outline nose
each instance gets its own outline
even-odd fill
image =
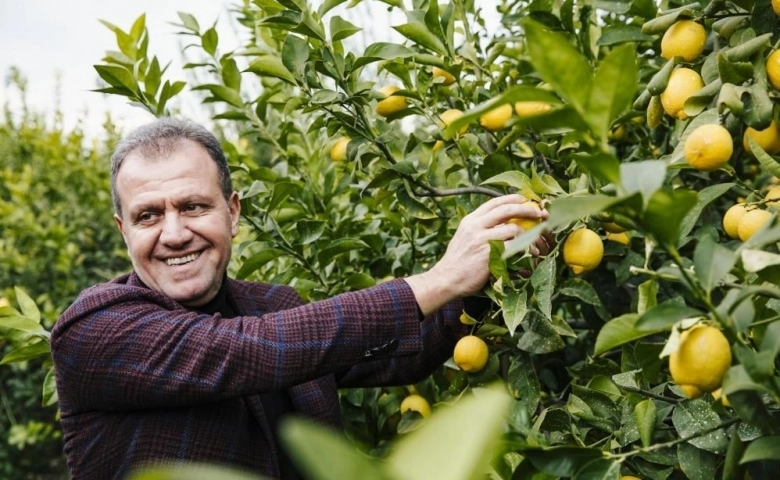
[[[162,229],[160,233],[159,241],[168,248],[175,249],[181,248],[187,244],[193,237],[193,233],[188,227],[186,218],[175,213],[166,214],[162,223]]]

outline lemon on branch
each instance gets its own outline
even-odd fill
[[[764,197],[765,205],[771,209],[776,209],[780,208],[780,185],[775,185],[768,189]]]
[[[704,49],[706,37],[706,32],[703,26],[695,21],[686,19],[678,21],[671,26],[664,34],[661,41],[661,56],[666,59],[671,59],[676,56],[681,56],[686,62],[691,62],[700,56]]]
[[[512,223],[521,227],[524,231],[528,231],[537,225],[542,222],[542,218],[524,218],[519,217],[508,220],[508,223]],[[539,204],[535,201],[530,201],[530,204],[536,211],[540,212],[541,208]]]
[[[572,270],[577,275],[594,269],[599,265],[603,257],[604,251],[603,243],[598,234],[587,228],[581,228],[570,233],[565,242],[563,248],[563,255],[564,261]]]
[[[671,74],[665,90],[660,95],[661,104],[665,112],[671,116],[681,120],[687,119],[688,117],[684,110],[685,101],[705,86],[702,77],[695,71],[684,67],[675,69]]]
[[[405,397],[400,406],[400,410],[401,414],[410,411],[418,412],[423,418],[429,417],[431,413],[431,407],[427,400],[419,394],[412,394],[406,397]]]
[[[771,217],[771,213],[765,210],[755,209],[746,212],[739,221],[738,228],[738,235],[741,241],[746,241],[756,233],[765,223],[769,221]]]
[[[347,155],[347,146],[351,140],[349,137],[340,137],[333,145],[330,150],[329,154],[332,161],[340,161],[345,159]]]
[[[445,86],[452,85],[456,80],[455,76],[443,69],[438,67],[432,67],[432,75],[434,79],[442,78],[441,84]]]
[[[769,82],[776,90],[780,90],[780,50],[775,50],[767,57],[766,64],[766,70],[767,78]]]
[[[670,372],[674,381],[679,385],[688,398],[697,398],[705,392],[712,392],[720,387],[725,373],[731,365],[731,352],[729,342],[720,330],[712,326],[696,325],[681,334],[678,349],[671,354],[669,361]]]
[[[464,112],[458,109],[449,109],[444,112],[440,114],[440,119],[444,128],[445,128],[454,122],[454,121],[463,116]],[[462,134],[466,133],[468,129],[468,125],[463,125],[458,131],[457,133]]]
[[[723,220],[723,226],[724,230],[729,237],[733,239],[739,239],[738,226],[742,218],[748,210],[744,203],[738,203],[729,208],[724,215]]]
[[[543,114],[549,111],[552,107],[547,103],[539,101],[521,101],[515,103],[514,107],[515,111],[519,118],[523,119]]]
[[[376,106],[376,113],[381,116],[387,117],[396,113],[406,108],[407,104],[406,97],[392,95],[401,89],[398,87],[391,84],[380,89],[381,94],[386,97],[378,102]]]
[[[453,360],[460,369],[468,373],[474,373],[478,372],[484,368],[488,359],[489,353],[487,344],[479,337],[472,335],[468,335],[461,338],[456,344],[453,354]]]
[[[716,124],[706,124],[698,127],[691,133],[688,136],[684,146],[684,156],[689,165],[694,168],[703,171],[709,171],[718,169],[727,164],[733,152],[733,140],[731,135],[727,129],[720,125]]]
[[[743,146],[746,152],[753,153],[747,140],[749,137],[767,153],[773,155],[780,153],[780,126],[773,120],[768,127],[762,130],[757,130],[751,127],[746,128],[743,138]]]
[[[508,104],[504,104],[495,108],[480,116],[479,122],[482,127],[491,132],[499,131],[505,128],[507,121],[512,117],[512,106]]]

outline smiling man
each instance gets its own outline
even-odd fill
[[[73,480],[123,478],[133,467],[163,462],[208,462],[246,469],[273,478],[301,478],[277,440],[277,422],[283,416],[294,413],[339,429],[338,388],[409,384],[422,380],[451,356],[453,345],[466,331],[458,319],[465,306],[463,299],[479,291],[488,279],[488,240],[510,240],[521,231],[509,218],[547,216],[517,194],[489,200],[463,219],[441,259],[427,272],[305,305],[291,287],[229,279],[226,272],[240,215],[239,195],[233,191],[226,161],[217,139],[203,127],[184,120],[164,118],[136,130],[121,142],[112,157],[112,188],[116,223],[128,247],[134,271],[112,281],[89,288],[61,315],[51,335],[67,460]]]

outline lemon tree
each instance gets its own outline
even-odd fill
[[[514,191],[545,205],[551,215],[507,244],[491,244],[491,281],[481,294],[490,306],[476,318],[464,318],[489,350],[484,367],[464,372],[454,358],[413,390],[433,406],[431,417],[413,425],[399,408],[410,387],[342,391],[344,426],[357,447],[374,456],[393,458],[392,446],[410,444],[402,459],[424,471],[439,457],[436,442],[418,443],[430,426],[444,433],[445,406],[475,399],[494,381],[512,398],[498,434],[503,441],[493,455],[467,441],[457,458],[494,478],[659,479],[772,478],[778,475],[780,302],[778,244],[780,226],[764,195],[779,173],[778,93],[771,84],[771,56],[780,37],[769,1],[671,4],[642,1],[591,2],[498,2],[499,20],[487,20],[488,7],[468,1],[346,2],[267,1],[237,5],[236,17],[247,30],[247,45],[237,51],[223,51],[217,31],[182,12],[176,26],[188,41],[195,81],[168,80],[153,55],[142,16],[127,32],[112,25],[119,43],[96,68],[108,94],[123,95],[158,116],[170,110],[177,95],[199,96],[226,133],[225,145],[242,198],[243,221],[250,234],[237,247],[234,269],[238,277],[291,284],[307,299],[316,299],[420,271],[437,261],[460,218],[490,197]],[[399,14],[392,39],[360,42],[357,34],[371,27],[346,7],[371,6]],[[690,347],[690,341],[711,330],[721,335],[716,357]],[[331,162],[330,147],[340,137],[350,137],[345,161]],[[543,231],[554,241],[550,251],[534,257],[529,248]],[[716,384],[676,373],[707,371],[731,405],[715,400]],[[725,212],[735,204],[744,204],[742,219],[724,221]],[[603,241],[620,229],[630,241]],[[316,457],[303,460],[316,470]]]

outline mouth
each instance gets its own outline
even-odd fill
[[[182,257],[168,258],[164,260],[168,266],[177,266],[187,264],[197,259],[201,254],[201,252],[197,252]]]

